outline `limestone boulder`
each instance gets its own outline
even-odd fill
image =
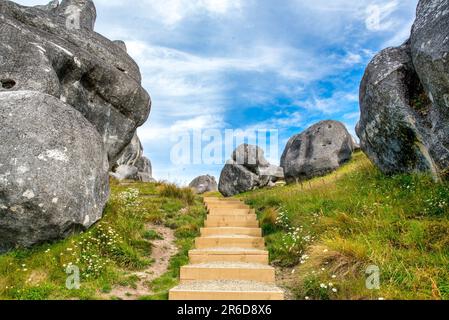
[[[449,80],[447,76],[449,69],[449,5],[448,1],[430,0],[421,0],[418,5],[416,18],[409,40],[401,46],[382,50],[371,62],[367,68],[360,87],[360,96],[361,118],[357,126],[357,132],[361,141],[361,148],[376,165],[385,173],[389,174],[419,172],[428,172],[438,179],[447,177],[449,165]]]
[[[200,176],[194,179],[189,185],[190,188],[194,190],[194,192],[198,194],[202,194],[208,192],[213,192],[218,191],[218,186],[215,177],[208,175],[203,175],[205,176]]]
[[[101,218],[109,194],[108,175],[108,161],[101,136],[82,114],[57,98],[43,93],[28,91],[0,92],[0,253],[18,247],[26,247],[45,242],[64,238],[73,233],[87,229]]]
[[[300,134],[293,136],[288,142],[281,158],[281,166],[284,170],[285,180],[289,183],[297,182],[315,177],[324,175],[333,171],[340,167],[344,163],[351,159],[354,148],[352,137],[344,125],[337,121],[321,121]]]
[[[232,160],[229,160],[223,169],[220,176],[219,189],[220,193],[226,197],[230,197],[242,193],[256,189],[259,185],[259,177],[254,173],[249,170],[243,166],[237,163]]]
[[[138,67],[121,45],[109,40],[93,31],[96,15],[95,6],[91,0],[63,0],[60,4],[54,0],[48,6],[26,7],[8,1],[0,0],[0,91],[19,91],[23,90],[34,91],[51,95],[70,105],[77,110],[96,128],[103,140],[110,164],[114,165],[123,150],[130,142],[137,128],[145,122],[148,117],[150,109],[150,97],[141,85],[141,75]]]

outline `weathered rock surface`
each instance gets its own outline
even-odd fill
[[[198,194],[202,194],[208,192],[214,192],[218,191],[218,186],[215,177],[208,175],[203,175],[205,176],[200,176],[194,179],[189,185],[190,188],[194,190],[194,192]]]
[[[111,166],[115,163],[122,151],[130,142],[137,127],[146,122],[150,109],[150,97],[141,85],[141,75],[135,62],[128,56],[121,43],[114,43],[93,31],[96,15],[95,6],[91,0],[64,0],[59,4],[53,1],[48,6],[28,7],[21,6],[9,1],[0,0],[0,80],[2,85],[0,91],[12,91],[29,90],[49,94],[72,106],[83,114],[95,127],[103,139]]]
[[[449,80],[447,76],[449,71],[449,5],[448,1],[430,0],[421,0],[418,5],[416,20],[413,27],[410,40],[400,47],[385,49],[374,58],[368,66],[361,84],[360,93],[361,118],[357,127],[362,149],[379,168],[387,174],[410,172],[430,172],[437,178],[446,174],[449,166]]]
[[[136,133],[128,146],[124,150],[116,165],[110,175],[119,180],[133,180],[145,182],[153,182],[154,180],[152,177],[152,168],[150,160],[143,155],[144,151],[141,142]]]
[[[124,180],[138,180],[138,170],[136,167],[127,165],[121,165],[116,168],[115,172],[111,172],[110,175],[116,179],[121,181]]]
[[[228,197],[256,189],[274,185],[274,183],[284,178],[283,169],[279,167],[272,165],[265,159],[263,150],[259,147],[246,144],[242,144],[232,153],[232,159],[227,162],[221,173],[218,190],[225,196]]]
[[[84,230],[100,219],[109,194],[108,175],[108,162],[102,139],[96,130],[79,112],[56,98],[39,92],[21,91],[17,92],[0,92],[0,253],[17,246],[26,247],[43,242],[63,238],[76,231]]]
[[[351,159],[354,148],[353,143],[353,138],[342,123],[335,121],[323,121],[314,125],[302,133],[294,136],[288,142],[281,159],[281,166],[284,170],[285,180],[289,183],[297,182],[315,177],[324,175],[335,170],[347,161]]]
[[[148,93],[142,88],[139,68],[126,52],[126,47],[122,41],[112,42],[93,31],[96,17],[95,6],[91,0],[74,0],[52,1],[47,6],[25,7],[9,1],[0,0],[0,252],[6,251],[17,246],[26,247],[43,242],[63,238],[73,232],[86,229],[101,218],[109,194],[108,172],[131,141],[138,126],[142,125],[148,117],[150,109],[150,99]],[[142,159],[135,165],[149,169],[149,162]]]
[[[245,144],[241,144],[243,145],[238,146],[236,150],[232,153],[232,159],[237,163],[244,166],[255,173],[258,173],[260,167],[267,167],[270,165],[265,158],[263,149],[257,146]]]
[[[223,196],[228,197],[256,189],[259,185],[259,177],[254,173],[249,170],[243,166],[238,164],[234,160],[229,160],[223,169],[221,173],[219,184],[219,191]]]
[[[387,49],[381,52],[368,66],[361,84],[360,103],[362,109],[361,118],[356,130],[361,140],[361,147],[371,160],[386,173],[421,171],[431,170],[433,165],[428,153],[424,154],[425,147],[422,145],[428,130],[424,130],[425,124],[418,121],[418,113],[411,107],[410,102],[421,95],[422,89],[413,68],[410,52],[408,43],[400,47]],[[428,107],[426,102],[424,108]]]

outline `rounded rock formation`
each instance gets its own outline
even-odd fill
[[[49,94],[72,106],[84,115],[95,127],[103,139],[111,166],[115,164],[122,151],[130,142],[137,128],[145,122],[150,113],[150,97],[141,85],[140,69],[123,48],[93,31],[96,15],[95,6],[91,0],[63,0],[60,5],[53,1],[47,6],[29,7],[21,6],[9,1],[1,0],[0,5],[0,48],[0,91],[13,91],[28,90]]]
[[[281,166],[284,170],[285,180],[289,183],[297,182],[315,177],[324,175],[333,171],[340,167],[344,163],[351,159],[353,151],[353,138],[342,123],[335,121],[323,121],[314,125],[302,133],[295,136],[290,139],[283,153],[281,160]]]
[[[208,192],[214,192],[218,191],[218,186],[215,177],[209,175],[205,175],[196,178],[189,184],[189,188],[193,189],[195,193],[200,194],[202,194]]]
[[[419,172],[429,172],[437,179],[447,176],[449,171],[449,81],[447,75],[449,71],[449,5],[448,1],[432,0],[420,0],[417,9],[417,17],[413,26],[410,39],[400,47],[385,49],[374,58],[367,68],[360,89],[361,118],[357,126],[357,132],[361,141],[361,148],[376,165],[385,173],[389,174]]]
[[[0,108],[2,112],[0,116],[0,175],[0,253],[18,247],[27,247],[44,242],[63,238],[77,231],[85,230],[100,219],[109,194],[108,175],[108,162],[101,137],[95,129],[80,113],[58,99],[38,92],[20,91],[16,92],[0,92]]]

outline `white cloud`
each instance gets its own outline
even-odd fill
[[[168,27],[174,27],[188,17],[190,17],[201,14],[220,15],[224,15],[228,13],[232,13],[234,14],[240,10],[243,4],[240,0],[157,0],[141,0],[132,4],[139,7],[142,13],[146,14],[147,18],[156,19],[164,25]],[[96,0],[95,2],[104,6],[111,6],[113,7],[125,4],[124,2],[119,0]]]
[[[330,97],[323,98],[313,94],[304,101],[297,101],[293,104],[306,110],[311,113],[321,113],[327,116],[337,114],[349,108],[358,101],[358,94],[351,92],[337,91]]]

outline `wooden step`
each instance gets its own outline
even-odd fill
[[[254,214],[255,216],[255,210],[253,209],[237,209],[231,208],[233,209],[225,208],[215,208],[209,210],[209,215],[243,215]]]
[[[184,283],[195,281],[222,280],[236,280],[255,281],[267,283],[275,283],[275,270],[273,267],[261,264],[242,263],[222,262],[216,262],[214,263],[209,263],[185,266],[181,268],[180,281]]]
[[[195,244],[197,249],[211,248],[216,247],[228,247],[249,248],[264,249],[265,245],[263,237],[255,237],[243,235],[214,235],[216,236],[202,237],[196,238]]]
[[[259,223],[256,216],[257,215],[249,214],[244,216],[240,215],[209,215],[206,220],[205,227],[247,227],[254,228],[259,227]]]
[[[209,204],[205,206],[208,210],[209,211],[213,209],[251,209],[248,205],[242,204]]]
[[[258,301],[268,300],[283,300],[284,296],[283,291],[275,286],[270,284],[248,281],[205,281],[182,284],[170,291],[169,296],[170,300],[252,300]]]
[[[245,235],[257,237],[261,237],[262,235],[262,229],[260,228],[255,228],[235,227],[214,227],[210,228],[202,228],[201,231],[201,235],[203,236],[224,235]]]
[[[243,248],[207,248],[205,249],[196,249],[189,251],[189,256],[191,264],[197,264],[215,262],[238,262],[253,263],[264,264],[268,265],[268,251],[264,250],[257,249]]]
[[[238,199],[222,198],[204,198],[204,200],[203,200],[205,204],[216,203],[242,203],[244,202]]]

